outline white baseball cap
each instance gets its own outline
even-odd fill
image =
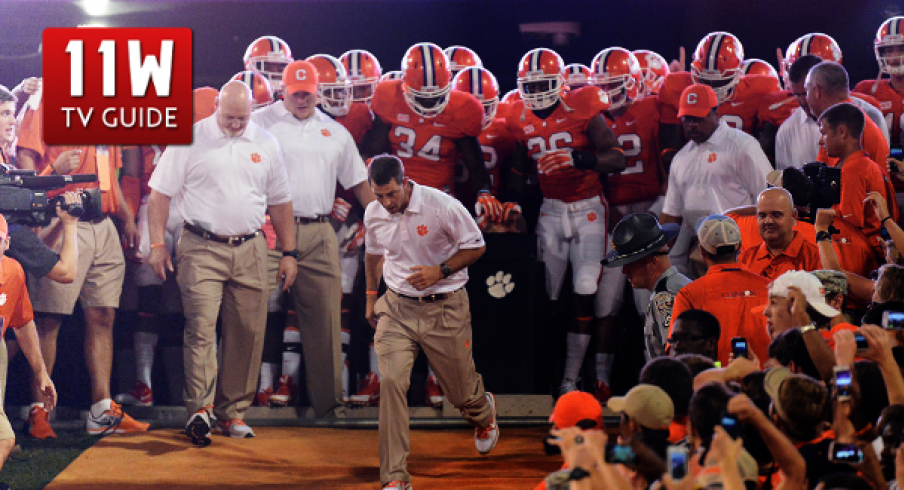
[[[779,297],[787,297],[791,286],[799,288],[804,295],[809,305],[821,314],[830,318],[834,317],[842,313],[825,303],[825,289],[819,279],[814,275],[805,271],[788,271],[782,275],[769,285],[769,295]]]
[[[700,244],[708,253],[715,254],[718,248],[724,246],[732,246],[736,248],[740,246],[741,242],[741,234],[737,223],[732,219],[726,216],[718,214],[714,214],[700,219],[696,224],[696,230]]]

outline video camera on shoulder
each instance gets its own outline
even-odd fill
[[[806,177],[813,183],[814,187],[810,204],[811,213],[814,217],[817,209],[828,209],[841,202],[841,169],[830,167],[822,162],[811,162],[804,165],[802,169]]]
[[[47,226],[56,214],[57,203],[65,211],[83,221],[95,221],[103,216],[101,204],[101,193],[99,189],[85,189],[77,191],[81,202],[66,204],[62,195],[48,199],[46,191],[61,188],[74,183],[88,183],[97,181],[96,174],[37,176],[34,171],[14,169],[6,165],[0,164],[0,214],[4,215],[9,222],[29,226]]]

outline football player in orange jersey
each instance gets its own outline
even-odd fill
[[[537,224],[538,255],[546,267],[547,290],[550,300],[557,301],[567,266],[572,263],[575,306],[573,320],[567,336],[567,353],[564,376],[560,388],[560,393],[576,390],[577,376],[591,337],[590,330],[594,314],[594,302],[607,242],[607,208],[600,176],[625,170],[625,157],[613,132],[607,126],[601,113],[609,106],[607,95],[594,85],[565,92],[562,71],[564,63],[558,54],[549,49],[539,48],[526,53],[519,65],[518,86],[523,100],[515,103],[509,112],[507,122],[517,142],[510,181],[514,196],[523,197],[526,176],[536,173],[543,196],[543,202]]]
[[[468,93],[452,90],[452,76],[445,53],[433,43],[419,43],[408,49],[402,62],[402,80],[386,80],[379,84],[371,104],[374,115],[374,126],[361,143],[362,156],[369,158],[391,147],[391,152],[403,160],[407,176],[416,182],[452,194],[454,190],[454,167],[458,158],[463,161],[476,188],[481,191],[481,199],[490,221],[496,221],[502,210],[502,205],[489,193],[489,178],[482,157],[478,136],[482,129],[484,110],[479,101]]]
[[[381,79],[382,73],[382,69],[379,62],[374,55],[365,50],[359,49],[354,49],[346,52],[339,58],[345,68],[351,89],[351,103],[360,102],[366,103],[368,107],[375,92],[377,84]]]
[[[660,163],[659,138],[659,104],[657,95],[640,96],[644,81],[640,65],[634,54],[624,48],[615,47],[602,50],[592,61],[592,83],[607,94],[610,104],[604,115],[624,152],[627,166],[622,172],[609,176],[606,183],[606,195],[612,216],[608,222],[614,225],[624,215],[647,212],[657,215],[661,212],[661,200],[664,177]],[[599,324],[596,355],[597,373],[597,395],[601,400],[607,398],[609,376],[617,342],[617,330],[613,321],[621,306],[627,280],[620,267],[604,269],[596,299],[596,315]],[[635,290],[635,301],[639,312],[645,311],[649,295]],[[607,243],[607,252],[611,250],[611,243]]]
[[[449,61],[449,68],[453,77],[463,70],[470,67],[483,67],[482,61],[475,51],[467,47],[455,45],[447,48],[444,51]]]
[[[658,94],[665,76],[669,74],[670,70],[668,62],[658,53],[648,50],[635,50],[633,53],[640,64],[641,72],[644,83],[639,94],[639,99],[649,95],[654,95]]]
[[[743,75],[744,50],[738,38],[728,32],[713,32],[703,38],[695,50],[690,72],[673,72],[666,76],[659,94],[661,105],[661,129],[664,165],[667,169],[672,157],[683,145],[685,141],[677,115],[680,96],[684,89],[694,83],[703,83],[711,86],[716,93],[720,104],[718,110],[720,121],[757,137],[759,126],[757,114],[762,95],[780,90],[777,80],[765,75]]]
[[[245,70],[257,72],[263,76],[269,83],[272,93],[276,99],[282,99],[282,76],[284,67],[293,61],[291,50],[287,43],[278,37],[274,36],[261,36],[251,43],[247,48],[244,54],[243,59]]]
[[[874,42],[875,55],[881,71],[877,80],[863,80],[855,86],[854,91],[863,94],[872,96],[879,100],[880,107],[890,131],[890,141],[892,145],[904,145],[904,82],[904,15],[885,20],[878,30]],[[882,74],[889,74],[889,79],[883,81]]]
[[[477,98],[482,104],[484,108],[483,126],[479,137],[484,163],[489,174],[491,194],[498,196],[505,187],[505,179],[511,167],[511,158],[515,144],[514,138],[508,129],[503,118],[497,117],[499,104],[499,86],[493,74],[484,68],[470,67],[459,72],[453,80],[453,90],[469,93]],[[470,180],[467,169],[459,162],[456,166],[456,182],[455,195],[470,209],[476,202],[476,190],[467,185]],[[486,230],[488,225],[493,229],[500,229],[496,224],[510,225],[520,212],[512,213],[516,208],[516,203],[506,203],[503,216],[498,216],[498,223],[488,223],[484,213],[478,212],[478,224]]]

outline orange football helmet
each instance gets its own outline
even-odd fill
[[[359,49],[354,49],[346,52],[339,58],[345,69],[348,80],[351,87],[351,102],[364,102],[369,103],[374,93],[376,86],[382,75],[382,70],[380,64],[375,56],[365,50]]]
[[[791,65],[800,57],[806,55],[813,55],[818,57],[825,61],[842,62],[842,53],[839,46],[832,37],[822,33],[810,33],[800,37],[790,44],[786,51],[783,63],[783,67],[784,73],[788,73]]]
[[[469,67],[481,67],[483,66],[480,58],[475,51],[466,47],[457,45],[448,47],[444,51],[449,61],[449,67],[452,72],[453,76],[462,70]]]
[[[896,54],[890,55],[887,52],[889,48],[897,46],[904,46],[904,17],[898,16],[886,20],[878,29],[874,43],[874,47],[876,56],[881,72],[887,73],[891,75],[900,75],[904,74],[904,53],[899,48]]]
[[[399,70],[395,70],[384,73],[380,79],[380,81],[390,80],[403,79],[404,73]]]
[[[272,90],[278,93],[282,88],[282,77],[285,66],[294,61],[290,48],[286,42],[275,36],[262,36],[255,40],[247,47],[243,58],[245,70],[255,71],[262,74],[268,81]]]
[[[408,49],[402,61],[403,82],[402,86],[406,103],[412,111],[424,117],[435,117],[443,111],[448,103],[452,77],[448,61],[445,54],[439,47],[432,43],[418,43]]]
[[[252,90],[252,108],[256,109],[268,106],[272,103],[274,99],[272,89],[266,77],[257,71],[246,70],[238,73],[233,76],[231,80],[237,80],[246,84]]]
[[[546,48],[536,48],[525,54],[520,61],[517,81],[517,85],[526,108],[532,110],[542,110],[553,106],[560,101],[565,85],[564,77],[562,73],[565,65],[561,57],[555,52]]]
[[[777,71],[772,65],[765,61],[760,59],[749,59],[744,61],[742,70],[744,75],[752,74],[757,75],[766,75],[779,80],[779,76]]]
[[[591,69],[585,65],[579,63],[575,63],[564,66],[563,73],[566,85],[570,90],[589,85],[591,82]]]
[[[729,33],[720,31],[711,33],[704,37],[699,43],[696,48],[691,65],[691,74],[694,82],[710,85],[716,93],[720,103],[730,99],[733,95],[734,89],[740,80],[744,55],[743,47],[737,37]]]
[[[343,116],[348,114],[350,103],[349,86],[344,66],[337,58],[326,54],[316,54],[305,59],[314,65],[318,73],[318,85],[317,89],[318,101],[323,110],[333,116]]]
[[[669,65],[665,58],[655,52],[648,50],[635,50],[633,53],[640,66],[643,83],[640,90],[639,98],[649,95],[658,94],[664,79],[670,72]]]
[[[612,47],[599,52],[594,58],[592,64],[592,78],[593,84],[599,87],[608,95],[610,102],[608,110],[613,110],[630,104],[637,100],[641,89],[643,80],[639,62],[632,52],[620,47]]]
[[[481,67],[469,67],[460,71],[453,79],[453,90],[469,93],[476,97],[484,106],[483,128],[488,127],[492,122],[496,116],[499,103],[500,90],[496,79],[491,72]]]

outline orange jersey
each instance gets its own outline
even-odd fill
[[[564,95],[564,104],[560,102],[550,115],[544,119],[539,117],[531,110],[525,110],[522,101],[517,101],[510,112],[506,121],[518,144],[526,148],[527,154],[536,162],[549,151],[571,148],[581,151],[591,152],[595,151],[587,136],[587,129],[592,119],[599,116],[607,106],[600,89],[594,86],[586,86],[569,92]],[[573,202],[600,196],[602,192],[602,186],[598,172],[570,167],[552,174],[539,174],[539,182],[544,198]]]
[[[334,120],[339,123],[348,130],[356,144],[360,143],[364,136],[373,126],[373,114],[367,104],[363,102],[354,102],[349,107],[349,112],[343,116],[335,117]]]
[[[18,147],[31,150],[37,153],[39,158],[36,164],[36,170],[39,174],[50,175],[49,165],[55,161],[63,152],[70,150],[81,150],[78,167],[70,174],[100,174],[97,164],[97,150],[102,147],[96,146],[49,146],[43,143],[43,130],[41,125],[43,109],[43,101],[36,110],[27,110],[21,122],[18,140]],[[87,183],[70,184],[65,187],[47,192],[48,197],[54,197],[68,191],[102,187],[102,210],[108,214],[115,214],[119,209],[119,196],[117,186],[112,183],[117,177],[117,172],[122,166],[120,146],[108,146],[107,150],[109,167],[104,170],[110,182],[110,189],[104,189],[98,181]]]
[[[502,180],[505,170],[503,166],[508,158],[513,153],[515,146],[515,140],[507,126],[504,118],[497,117],[490,125],[481,132],[478,138],[481,148],[484,163],[487,170],[490,184],[490,191],[496,197],[504,187]],[[475,202],[477,189],[473,189],[469,184],[471,180],[468,169],[460,159],[456,164],[455,183],[456,181],[455,196],[464,204],[467,209],[472,209]]]
[[[774,256],[769,250],[765,242],[754,248],[749,248],[740,254],[738,261],[748,270],[773,281],[787,271],[796,270],[810,271],[822,269],[818,248],[814,243],[807,241],[801,233],[794,232],[794,236],[788,247],[782,252]]]
[[[869,241],[857,227],[844,219],[837,216],[832,223],[834,227],[839,230],[838,234],[833,235],[832,239],[836,254],[843,269],[847,271],[855,273],[867,278],[879,265],[876,254],[877,250],[872,247]]]
[[[607,198],[610,204],[617,205],[654,200],[661,194],[661,183],[663,178],[660,161],[661,154],[659,143],[659,104],[657,96],[649,96],[630,105],[624,114],[615,121],[607,120],[609,126],[617,137],[626,159],[626,169],[618,174],[609,175],[607,183]]]
[[[900,144],[904,143],[904,139],[902,139],[902,127],[904,127],[904,92],[896,90],[891,86],[890,80],[884,79],[877,84],[875,80],[865,80],[857,84],[854,90],[859,98],[863,94],[874,97],[879,103],[879,108],[886,120],[890,133],[891,144]]]
[[[20,264],[16,260],[3,255],[0,259],[0,292],[4,301],[0,303],[0,334],[5,333],[6,329],[10,327],[16,329],[26,325],[33,320],[33,312],[25,281],[25,274]]]
[[[752,314],[751,309],[764,304],[768,301],[768,288],[769,280],[745,269],[739,264],[711,265],[706,275],[685,286],[677,293],[672,311],[672,322],[669,332],[670,337],[676,319],[681,313],[690,309],[700,309],[710,312],[719,320],[721,331],[718,347],[718,360],[724,365],[728,365],[728,357],[731,352],[729,340],[733,337],[745,337],[758,359],[768,359],[768,347],[770,340],[767,333],[763,315]]]
[[[760,103],[757,116],[761,123],[769,122],[777,128],[786,120],[790,117],[794,110],[799,107],[799,103],[795,97],[791,95],[790,91],[775,91],[763,95],[760,99]]]
[[[762,97],[766,94],[781,90],[776,80],[766,75],[743,75],[736,86],[732,97],[719,105],[718,112],[720,119],[725,121],[728,125],[741,130],[752,135],[759,128],[758,112]],[[677,115],[681,94],[685,88],[693,84],[690,72],[674,72],[665,77],[659,96],[662,105],[661,120],[662,124],[681,124]]]
[[[390,126],[389,140],[392,153],[404,161],[406,175],[418,183],[451,193],[454,186],[454,167],[459,155],[455,142],[464,137],[477,137],[482,130],[483,107],[473,95],[453,90],[449,95],[449,101],[442,113],[432,118],[424,118],[410,109],[403,95],[402,80],[387,80],[379,84],[371,101],[374,114]]]

